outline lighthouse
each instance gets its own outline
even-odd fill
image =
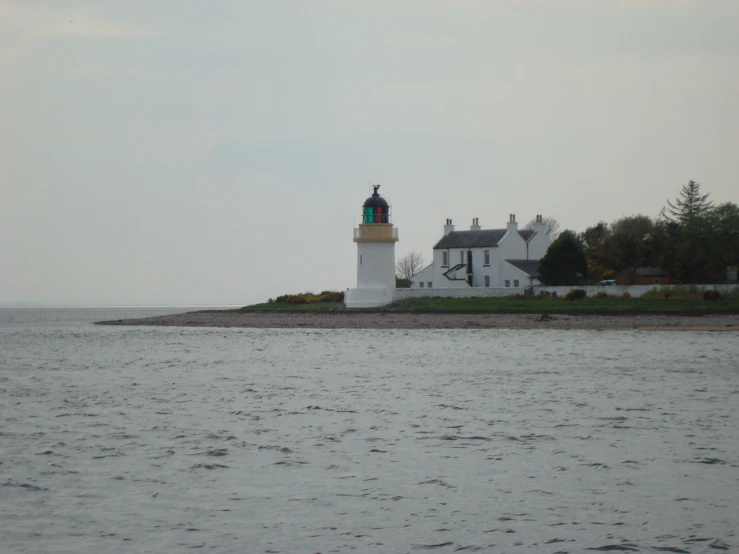
[[[346,306],[350,308],[361,307],[377,307],[392,302],[395,288],[395,244],[398,240],[398,233],[392,222],[391,206],[378,192],[380,185],[373,185],[373,194],[363,203],[361,222],[354,230],[354,241],[357,245],[357,288],[348,290],[345,296]]]

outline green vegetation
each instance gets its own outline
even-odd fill
[[[585,252],[575,233],[566,229],[553,241],[539,265],[540,280],[549,285],[574,285],[579,281],[578,277],[587,274],[587,261]]]
[[[237,310],[242,312],[259,311],[327,311],[346,310],[345,305],[341,302],[326,302],[303,304],[290,304],[270,302],[266,302],[242,307]]]
[[[344,292],[336,291],[323,291],[318,294],[310,292],[305,292],[297,294],[287,294],[275,298],[271,298],[265,303],[242,307],[240,311],[286,310],[332,310],[344,308]]]
[[[403,312],[498,313],[597,313],[602,314],[615,313],[739,313],[739,286],[727,293],[704,290],[700,286],[690,285],[674,287],[663,287],[655,289],[636,299],[625,293],[621,295],[609,295],[605,290],[587,298],[583,289],[573,289],[561,298],[546,293],[535,297],[519,295],[511,295],[507,297],[471,298],[452,298],[430,297],[402,300],[380,308],[347,310],[342,302],[317,302],[294,304],[273,301],[244,307],[239,311],[348,311],[377,312]]]
[[[530,313],[553,312],[584,313],[692,312],[696,313],[719,312],[739,313],[739,288],[735,288],[730,294],[722,294],[716,299],[704,298],[704,291],[688,294],[680,294],[666,298],[655,294],[648,297],[635,298],[628,296],[615,296],[599,293],[592,297],[583,298],[581,289],[574,289],[571,295],[559,298],[549,296],[529,297],[519,296],[488,298],[452,298],[430,297],[398,301],[381,309],[390,312],[471,312]]]
[[[668,201],[660,216],[654,219],[644,215],[634,215],[621,218],[609,224],[602,221],[579,234],[578,238],[587,257],[587,272],[580,274],[582,282],[597,282],[603,279],[612,279],[618,274],[625,271],[632,283],[636,280],[635,269],[639,267],[663,268],[671,275],[676,283],[724,283],[727,277],[727,267],[739,266],[739,206],[730,202],[715,206],[707,199],[709,195],[700,193],[700,184],[692,180],[680,190],[679,196],[674,202]]]

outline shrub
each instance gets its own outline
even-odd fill
[[[344,291],[322,291],[319,296],[319,302],[344,302]]]
[[[607,298],[610,296],[604,291],[598,291],[594,296],[594,298],[600,299]]]
[[[621,298],[623,299],[627,299],[631,298],[631,294],[629,292],[625,291],[623,293],[622,291]]]
[[[556,293],[551,293],[543,290],[539,292],[537,296],[540,298],[544,299],[545,298],[552,298],[553,296],[556,297]]]
[[[509,300],[523,299],[526,297],[522,294],[509,294],[508,297]]]
[[[570,289],[565,295],[564,299],[567,300],[572,301],[580,299],[586,298],[587,295],[585,290],[581,289]]]
[[[708,301],[712,301],[719,300],[722,296],[720,292],[716,290],[705,290],[703,293],[703,300]]]
[[[298,294],[292,294],[282,295],[268,301],[271,303],[279,303],[296,305],[301,304],[310,304],[324,302],[340,303],[344,301],[344,291],[322,291],[319,296],[310,292],[306,292]]]
[[[287,295],[287,296],[284,302],[287,304],[291,304],[295,305],[302,304],[308,304],[309,302],[305,295]]]

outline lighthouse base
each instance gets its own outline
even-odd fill
[[[354,289],[348,289],[345,293],[345,304],[347,308],[367,308],[383,306],[393,302],[395,288],[356,288]]]

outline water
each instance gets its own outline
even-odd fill
[[[182,552],[189,548],[215,552],[552,552],[618,551],[717,552],[735,550],[739,518],[739,342],[735,333],[682,332],[295,330],[95,327],[90,321],[166,313],[162,310],[0,310],[0,552]]]

